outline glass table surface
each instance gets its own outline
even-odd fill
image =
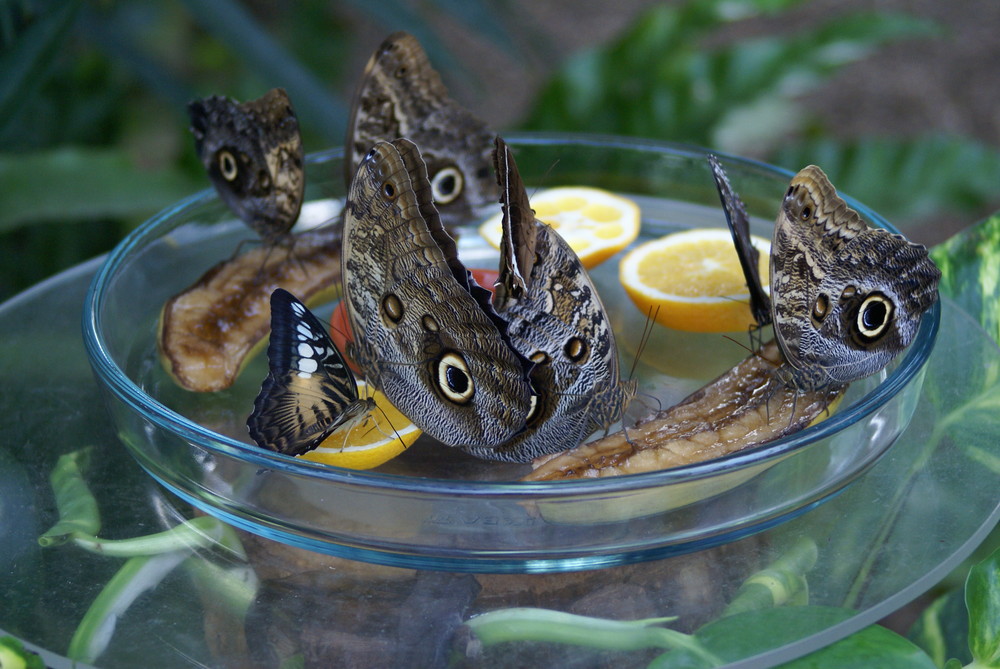
[[[307,640],[313,647],[337,643],[356,662],[381,662],[393,658],[409,635],[451,634],[456,624],[475,612],[525,604],[600,616],[608,599],[628,603],[636,618],[679,616],[673,627],[689,632],[715,616],[745,578],[805,540],[817,546],[817,562],[808,574],[810,604],[851,608],[855,615],[820,632],[731,665],[763,666],[788,661],[836,641],[882,618],[934,586],[977,547],[1000,518],[997,475],[987,464],[1000,462],[1000,445],[992,437],[997,414],[989,405],[1000,389],[1000,350],[968,315],[946,299],[939,334],[912,423],[876,466],[829,501],[769,530],[711,549],[656,561],[570,574],[484,575],[435,573],[365,564],[300,550],[241,533],[257,595],[245,620],[228,620],[191,576],[173,573],[119,615],[106,651],[95,662],[97,666],[238,666],[259,639],[295,631],[305,638],[342,623],[364,633],[352,633],[351,642]],[[101,537],[124,538],[156,533],[194,514],[190,508],[158,487],[119,444],[92,376],[80,335],[81,305],[100,258],[51,278],[0,306],[0,328],[5,349],[0,360],[0,551],[0,634],[13,634],[41,653],[48,666],[71,666],[64,656],[77,623],[122,563],[121,559],[85,553],[70,546],[41,548],[36,539],[59,517],[48,478],[59,455],[87,446],[94,450],[87,479],[101,509]],[[564,666],[588,666],[609,660],[607,653],[564,646],[547,650]],[[468,666],[524,662],[529,655],[486,653]],[[652,657],[623,653],[618,664],[642,666]],[[421,658],[440,658],[440,649],[430,649]],[[413,617],[427,621],[423,627],[412,625]]]

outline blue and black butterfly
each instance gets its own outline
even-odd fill
[[[269,372],[254,403],[254,408],[247,422],[251,437],[262,448],[290,455],[300,455],[316,448],[331,434],[344,425],[361,420],[374,408],[374,400],[360,398],[355,378],[321,322],[297,299],[288,291],[278,288],[271,294],[271,336],[268,348]]]

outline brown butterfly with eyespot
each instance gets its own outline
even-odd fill
[[[780,370],[787,382],[802,390],[814,390],[851,382],[878,372],[913,341],[923,314],[938,299],[937,287],[941,274],[924,247],[883,229],[872,228],[840,197],[821,169],[811,164],[794,176],[784,196],[777,217],[771,248],[770,297],[764,291],[758,274],[743,269],[752,297],[751,306],[760,326],[773,322],[776,339],[786,364]],[[709,158],[743,268],[756,267],[754,250],[749,244],[749,217],[715,156]]]
[[[527,377],[531,364],[512,349],[504,332],[505,322],[492,310],[487,289],[477,286],[457,256],[457,247],[443,226],[432,200],[431,182],[417,146],[404,138],[388,142],[377,142],[362,159],[349,190],[344,213],[342,268],[346,309],[355,340],[347,353],[365,370],[366,378],[383,392],[390,402],[428,435],[449,446],[490,449],[506,442],[524,429],[531,402],[531,388]]]
[[[449,97],[448,92],[417,39],[403,31],[389,36],[372,55],[356,88],[345,143],[345,179],[349,186],[360,163],[375,143],[405,137],[416,144],[427,167],[434,203],[445,226],[467,224],[496,203],[496,185],[493,175],[491,158],[493,134],[483,122]]]
[[[219,96],[215,96],[191,102],[188,108],[196,151],[221,199],[251,228],[258,233],[266,245],[274,245],[286,238],[297,219],[303,202],[305,185],[303,149],[297,119],[288,96],[283,89],[275,88],[258,99],[241,103]]]
[[[535,363],[530,376],[533,394],[532,410],[527,419],[525,430],[501,445],[489,448],[469,448],[471,454],[488,459],[522,462],[577,446],[590,434],[620,419],[635,393],[635,381],[620,381],[618,352],[612,327],[597,290],[576,254],[555,230],[535,218],[510,147],[499,137],[495,139],[494,161],[503,213],[502,226],[500,274],[496,284],[493,302],[500,317],[507,321],[507,335],[514,350]]]

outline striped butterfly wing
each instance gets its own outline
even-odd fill
[[[359,399],[355,378],[319,320],[298,299],[279,287],[271,295],[271,336],[268,348],[269,372],[254,403],[254,408],[247,422],[250,435],[260,447],[290,455],[300,455],[315,448],[342,425],[366,415],[371,410],[371,401]]]

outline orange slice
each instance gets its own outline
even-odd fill
[[[640,226],[640,209],[634,201],[601,189],[581,186],[569,186],[543,190],[531,197],[530,202],[537,219],[549,225],[559,233],[576,253],[586,269],[595,267],[628,245],[637,237]],[[487,220],[479,229],[481,235],[495,248],[499,248],[502,233],[500,213]]]
[[[382,393],[369,387],[364,381],[358,380],[359,397],[372,396],[376,406],[368,416],[356,423],[346,425],[332,434],[315,449],[302,455],[304,459],[352,469],[370,469],[378,466],[397,456],[405,450],[423,433],[391,404]]]
[[[746,331],[754,322],[749,306],[749,295],[730,232],[723,229],[694,229],[671,234],[635,247],[620,261],[619,280],[637,307],[645,313],[654,313],[656,322],[674,329],[697,332],[729,332]],[[770,245],[768,240],[753,235],[752,243],[760,252],[760,273],[762,282],[767,287]]]

